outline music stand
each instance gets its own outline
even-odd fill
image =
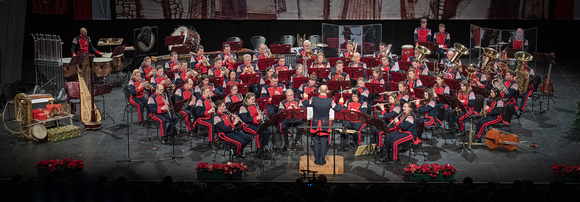
[[[237,102],[231,103],[227,109],[229,109],[227,110],[233,113],[238,113],[238,112],[240,108],[243,104],[242,100]]]
[[[478,94],[483,96],[484,97],[489,97],[490,93],[490,91],[488,89],[475,86],[471,86],[472,90],[473,90],[474,94]]]
[[[342,90],[346,90],[351,89],[351,86],[350,81],[340,81],[331,80],[327,81],[328,90],[338,91]]]
[[[127,154],[126,159],[122,160],[118,160],[115,162],[128,162],[126,163],[135,162],[139,162],[143,163],[145,161],[141,160],[132,160],[130,156],[130,132],[131,134],[130,126],[132,122],[133,122],[132,117],[129,112],[129,109],[131,108],[125,108],[126,112],[127,113],[123,113],[126,114],[127,134]]]
[[[328,78],[328,77],[330,73],[330,68],[309,68],[309,74],[310,74],[314,73],[317,77],[319,79]]]
[[[345,101],[351,99],[352,95],[351,93],[339,93],[337,92],[335,93],[333,98],[334,98],[335,103],[338,103],[341,97]]]
[[[255,101],[258,105],[261,110],[262,108],[264,112],[267,112],[267,110],[265,110],[267,106],[268,102],[268,98],[256,98],[256,101]]]
[[[223,77],[211,77],[213,78],[209,78],[209,82],[213,84],[215,87],[222,86],[223,84]]]
[[[294,77],[292,80],[292,88],[297,89],[308,80],[308,77],[307,77],[297,76],[299,77]]]
[[[256,73],[252,74],[243,74],[239,75],[239,79],[241,80],[243,84],[258,84],[260,81],[260,75],[259,73]]]
[[[423,84],[423,86],[430,87],[432,87],[436,84],[435,77],[427,75],[421,75],[419,79],[420,79]]]
[[[460,80],[450,79],[444,78],[445,83],[452,89],[458,91],[456,90],[460,90]]]
[[[361,122],[367,124],[367,126],[373,126],[380,130],[388,132],[389,130],[386,123],[383,120],[361,112],[355,112],[356,114],[356,119]],[[359,153],[359,155],[363,155],[371,153],[373,153],[376,146],[368,145],[366,146],[360,146],[358,147],[356,152],[354,154]]]
[[[418,45],[424,46],[428,48],[432,53],[438,53],[439,47],[438,48],[438,43],[436,42],[430,42],[426,41],[428,42],[418,42]]]
[[[102,98],[103,102],[103,120],[106,120],[108,116],[109,119],[110,117],[113,122],[114,125],[115,123],[115,121],[112,116],[109,115],[106,111],[105,103],[104,94],[107,94],[111,92],[114,85],[114,83],[108,83],[110,84],[106,84],[97,86],[96,87],[94,95],[95,94],[94,96],[98,96],[99,94]]]
[[[258,70],[262,72],[266,71],[266,69],[270,66],[277,63],[278,62],[278,58],[261,58],[263,59],[258,59],[257,66],[258,66]]]
[[[236,85],[238,88],[239,93],[243,95],[247,94],[249,90],[249,85],[251,84],[238,84]]]
[[[378,94],[386,91],[386,87],[385,84],[375,83],[365,83],[365,86],[369,89],[369,93],[374,94]]]
[[[368,67],[375,67],[379,66],[382,62],[381,63],[381,58],[368,57],[361,57],[361,61],[363,61],[363,58],[367,59],[366,60],[366,62],[364,63],[368,64]]]
[[[269,104],[276,106],[280,104],[280,102],[286,98],[286,96],[284,95],[274,95],[270,97],[272,98]]]
[[[348,75],[349,73],[350,78],[355,81],[360,77],[364,77],[364,71],[363,67],[345,67],[344,70]]]
[[[171,134],[172,142],[172,152],[171,157],[158,160],[161,161],[170,159],[173,160],[179,164],[177,165],[181,165],[179,161],[176,159],[181,159],[185,157],[181,157],[175,156],[175,138],[177,131],[176,129],[173,129],[173,134]],[[173,107],[173,116],[175,116],[177,111],[182,109],[183,106],[185,102],[190,100],[189,99],[185,100],[182,100],[178,102],[177,102],[172,106],[169,107]]]
[[[397,83],[401,81],[404,81],[406,79],[407,75],[405,72],[405,74],[398,72],[391,72],[392,80],[393,82]]]
[[[398,83],[394,82],[389,82],[389,91],[398,91]]]
[[[296,72],[296,70],[280,70],[282,71],[278,71],[279,81],[289,81],[292,75],[294,75]]]
[[[415,97],[421,99],[425,98],[424,97],[424,89],[422,88],[413,88]]]

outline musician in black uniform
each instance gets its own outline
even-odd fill
[[[196,99],[193,92],[193,81],[191,78],[187,78],[186,83],[175,91],[175,103],[179,102],[183,100],[190,100],[185,102],[183,106],[184,107],[181,111],[177,112],[181,114],[185,117],[185,122],[188,131],[192,131],[191,125],[192,121],[193,120],[197,119],[197,114],[195,114],[195,117],[192,117],[192,113],[195,109]]]
[[[91,38],[87,35],[87,31],[84,27],[80,29],[80,35],[74,38],[72,42],[73,46],[72,44],[71,50],[72,56],[76,56],[78,54],[89,53],[93,53],[99,55],[103,55],[103,53],[99,52],[92,44]]]
[[[337,105],[332,98],[327,97],[328,88],[326,85],[322,85],[319,89],[319,96],[314,97],[311,99],[304,102],[304,106],[311,106],[313,109],[313,115],[312,120],[310,124],[312,126],[323,126],[327,127],[331,125],[331,121],[329,119],[329,110],[332,109],[336,111],[340,111],[344,101],[341,97]],[[322,165],[327,164],[325,160],[329,138],[331,132],[331,128],[325,129],[318,128],[314,129],[314,128],[309,131],[314,134],[314,154],[315,158],[314,163],[318,165]]]
[[[417,132],[415,122],[416,117],[414,113],[415,109],[415,106],[413,102],[408,102],[403,104],[403,112],[400,117],[398,117],[393,120],[394,124],[394,127],[390,128],[390,134],[387,134],[385,141],[385,151],[388,152],[392,149],[392,160],[398,160],[398,146],[403,143],[410,141],[412,141],[415,145],[421,142],[417,135]]]
[[[268,103],[266,110],[268,116],[273,116],[277,111],[276,106],[272,104],[272,100],[271,98],[275,95],[283,95],[286,90],[285,86],[281,84],[278,83],[278,76],[275,72],[271,77],[270,79],[270,83],[266,85],[262,88],[261,95],[262,98],[269,98]]]
[[[367,113],[367,102],[361,100],[360,97],[360,91],[353,91],[351,99],[346,102],[344,106],[344,108],[348,109],[349,110],[363,113]],[[356,132],[352,134],[353,139],[356,145],[360,147],[360,141],[362,129],[364,129],[366,125],[366,123],[362,123],[361,121],[345,121],[345,124],[348,129],[352,129],[357,131]],[[343,143],[344,144],[340,144],[344,146],[347,141],[347,137],[341,137],[343,138],[341,143]]]
[[[258,152],[258,157],[264,157],[263,155],[268,144],[271,134],[269,130],[266,130],[261,133],[258,133],[259,128],[264,121],[263,118],[264,116],[262,115],[263,111],[259,108],[258,104],[255,102],[256,98],[255,94],[250,92],[251,93],[247,93],[242,105],[239,109],[239,114],[241,119],[245,124],[242,128],[244,132],[255,136],[255,141]]]
[[[163,85],[157,85],[155,93],[150,96],[148,101],[149,109],[151,113],[151,118],[156,121],[160,123],[159,127],[160,133],[161,138],[162,136],[162,143],[165,143],[167,140],[167,136],[164,134],[171,134],[176,131],[175,126],[177,122],[177,118],[175,114],[172,114],[172,109],[170,109],[169,101],[164,93],[164,89]]]
[[[296,128],[297,130],[297,134],[290,134],[288,130],[290,126],[291,127],[295,127],[302,124],[302,121],[299,119],[286,119],[280,123],[280,130],[284,137],[285,143],[284,148],[287,150],[292,149],[296,149],[297,143],[300,139],[304,129],[300,128]],[[303,108],[302,101],[294,97],[294,91],[290,89],[286,91],[286,99],[280,102],[279,111],[282,111],[286,109],[296,109]],[[290,135],[294,137],[291,146],[289,140],[289,139]]]
[[[517,112],[518,108],[518,107],[516,103],[517,96],[519,95],[519,90],[517,82],[515,78],[516,74],[514,70],[508,70],[505,75],[504,86],[506,87],[507,91],[508,92],[501,92],[501,96],[502,98],[507,100],[504,105],[513,104]]]
[[[213,116],[213,123],[215,124],[216,132],[218,135],[219,139],[223,140],[236,145],[236,154],[235,154],[238,158],[242,158],[244,148],[249,144],[251,140],[251,136],[242,132],[235,130],[235,126],[242,120],[239,117],[235,116],[232,117],[227,111],[225,104],[222,100],[218,100],[216,103],[217,110],[215,116]]]

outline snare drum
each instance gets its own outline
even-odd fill
[[[65,80],[70,81],[75,81],[77,78],[77,72],[75,66],[71,66],[69,65],[70,63],[72,58],[70,57],[64,57],[63,59],[62,57],[62,62],[63,76]]]
[[[112,69],[111,62],[114,60],[111,58],[106,58],[100,57],[102,58],[94,58],[93,63],[93,72],[96,78],[97,77],[105,77],[111,74]]]
[[[413,55],[414,52],[413,47],[412,45],[403,45],[402,48],[401,60],[403,61],[407,61],[408,58]]]
[[[47,137],[47,131],[46,127],[42,124],[38,124],[31,127],[30,126],[29,132],[30,136],[36,141],[43,140]]]

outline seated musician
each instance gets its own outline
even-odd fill
[[[437,113],[438,113],[436,100],[432,89],[430,88],[429,88],[424,91],[424,98],[415,100],[416,107],[417,105],[418,107],[418,114],[424,114],[424,118],[423,118],[425,126],[429,126],[433,125],[438,126],[442,124],[441,119],[440,121],[437,117]]]
[[[387,73],[391,71],[395,71],[393,69],[394,63],[391,63],[388,58],[387,56],[383,56],[382,58],[381,56],[381,63],[378,67],[382,69],[383,72]]]
[[[193,80],[192,81],[194,82],[193,85],[196,85],[197,81],[197,77],[198,73],[193,70],[189,70],[188,72],[187,65],[188,65],[187,61],[183,60],[181,60],[180,63],[180,67],[175,74],[174,82],[177,86],[185,84],[185,82],[188,78]]]
[[[262,76],[260,83],[263,86],[270,82],[271,80],[272,75],[275,73],[275,69],[271,66],[266,69],[266,72],[264,76]]]
[[[236,72],[238,73],[247,72],[257,72],[258,70],[257,65],[252,64],[252,56],[248,54],[244,54],[243,59],[244,57],[244,63],[238,67]]]
[[[309,77],[308,82],[301,85],[299,89],[299,94],[302,95],[302,101],[304,101],[308,96],[303,95],[305,94],[316,93],[318,86],[317,81],[316,83],[317,78],[315,74],[311,74]]]
[[[204,74],[203,73],[200,79],[201,80],[200,84],[196,86],[195,91],[194,91],[197,98],[200,99],[201,95],[202,97],[202,93],[201,89],[204,87],[207,87],[210,91],[210,96],[218,95],[222,93],[218,90],[218,89],[214,87],[213,83],[210,83],[209,80],[208,76]]]
[[[455,65],[461,69],[461,60],[457,60],[457,64],[454,64],[451,60],[454,55],[455,54],[453,50],[449,50],[448,52],[447,50],[446,58],[443,58],[440,63],[444,68],[445,70],[445,72],[443,72],[445,77],[443,78],[452,79],[462,79],[462,77],[461,73],[457,70],[456,69]]]
[[[195,110],[196,99],[194,95],[193,90],[194,83],[192,79],[191,78],[187,78],[185,83],[182,87],[178,88],[175,92],[175,103],[179,102],[183,100],[190,100],[185,103],[184,102],[183,109],[176,113],[178,113],[182,114],[185,118],[185,121],[186,127],[188,131],[192,131],[192,120],[194,120],[198,117],[196,113],[194,118],[192,115],[193,110]]]
[[[235,85],[242,84],[242,82],[239,78],[238,80],[237,73],[234,71],[230,71],[232,72],[228,72],[228,74],[227,78],[224,78],[224,82],[223,89],[224,89],[232,85]]]
[[[409,62],[411,62],[416,59],[419,58],[420,54],[421,55],[420,51],[416,48],[414,50],[414,55],[408,57],[407,60]]]
[[[367,78],[367,71],[366,73],[367,65],[365,63],[360,61],[360,52],[359,54],[358,52],[353,54],[353,58],[352,62],[350,62],[348,67],[361,67],[365,70],[363,72],[364,78]]]
[[[151,59],[149,56],[145,56],[141,65],[139,69],[141,74],[141,77],[147,81],[150,81],[151,77],[156,73],[155,68],[155,67],[151,65]]]
[[[427,75],[429,74],[429,70],[426,66],[421,64],[421,61],[414,59],[411,63],[411,67],[409,69],[413,68],[416,72],[415,71],[416,75]]]
[[[343,71],[343,62],[340,60],[339,59],[336,63],[336,71],[329,74],[329,78],[330,80],[339,81],[349,81],[350,79],[349,74]]]
[[[270,58],[273,55],[267,51],[267,47],[266,44],[262,43],[259,46],[258,51],[257,53],[253,55],[252,61],[257,63],[258,59]]]
[[[457,94],[457,97],[467,111],[468,112],[462,111],[459,115],[455,110],[457,109],[452,109],[449,114],[452,121],[453,120],[450,124],[452,128],[453,126],[454,128],[455,119],[458,122],[460,131],[464,131],[465,130],[464,123],[463,124],[464,119],[468,117],[474,113],[475,96],[474,92],[472,92],[471,88],[469,85],[467,80],[461,81],[461,85],[460,89]],[[459,117],[458,119],[456,118]]]
[[[177,68],[176,68],[179,64],[178,57],[178,53],[176,52],[171,52],[171,56],[170,60],[165,63],[165,66],[164,73],[172,72],[176,72],[177,70]]]
[[[478,72],[470,76],[472,77],[467,79],[469,79],[472,81],[470,82],[472,86],[481,87],[479,88],[484,88],[488,87],[488,82],[485,74],[481,73],[482,72],[476,71]],[[475,68],[475,65],[474,64],[470,64],[473,65]],[[469,74],[468,75],[469,77]]]
[[[239,93],[239,87],[235,84],[233,84],[229,86],[230,90],[230,93],[224,98],[225,100],[226,106],[229,107],[231,103],[241,102],[243,99],[243,95]]]
[[[155,88],[158,84],[163,86],[166,88],[169,86],[173,85],[172,81],[170,81],[164,73],[164,69],[162,66],[158,65],[156,68],[156,74],[152,76],[150,81],[149,83]]]
[[[349,41],[346,46],[346,50],[340,52],[339,54],[339,58],[350,58],[354,53],[354,46],[353,42]]]
[[[400,103],[405,103],[411,100],[413,100],[415,99],[414,95],[413,98],[409,93],[409,88],[406,82],[404,81],[400,81],[398,84],[398,97],[397,97]]]
[[[278,112],[277,111],[277,106],[273,105],[272,102],[272,97],[275,95],[283,95],[286,90],[285,86],[278,83],[278,79],[279,79],[277,74],[272,74],[271,78],[270,79],[270,83],[264,86],[261,91],[261,98],[269,98],[268,100],[268,104],[266,110],[267,116],[271,116]]]
[[[357,86],[353,89],[355,90],[351,89],[348,91],[351,93],[354,91],[359,91],[360,95],[360,99],[366,102],[368,101],[369,91],[365,84],[365,80],[363,77],[359,77],[357,80]]]
[[[415,109],[415,105],[411,102],[403,103],[403,111],[400,117],[402,118],[397,117],[393,120],[394,124],[394,127],[390,128],[390,134],[387,134],[385,139],[384,146],[385,146],[384,151],[387,152],[391,152],[392,155],[387,156],[392,160],[397,161],[399,156],[398,146],[409,141],[413,141],[415,145],[422,141],[417,137],[417,132],[415,122],[416,117],[414,113]]]
[[[227,112],[227,108],[225,104],[222,100],[216,101],[216,106],[217,110],[215,116],[213,116],[213,123],[215,123],[216,131],[220,139],[233,144],[236,145],[236,151],[234,155],[239,158],[243,160],[243,151],[248,144],[249,144],[251,140],[251,136],[247,134],[240,131],[236,131],[235,128],[236,125],[241,122],[240,117],[231,115]]]
[[[146,109],[148,113],[144,115],[150,114],[149,113],[149,111],[147,103],[147,97],[144,96],[144,92],[147,85],[141,77],[140,71],[137,69],[135,69],[132,74],[132,77],[128,85],[130,93],[131,94],[129,100],[130,103],[137,108],[138,116],[139,123],[142,124],[143,122],[143,113]]]
[[[380,43],[379,44],[379,51],[374,52],[373,57],[378,58],[388,57],[387,58],[388,60],[386,61],[391,62],[392,62],[392,57],[391,52],[387,50],[387,44],[383,42],[382,42]]]
[[[517,97],[519,94],[519,90],[518,85],[516,79],[515,80],[516,75],[515,71],[514,71],[510,69],[506,72],[505,77],[504,84],[505,88],[506,86],[507,92],[501,92],[501,96],[502,98],[507,100],[505,103],[505,105],[511,104],[515,106],[516,111],[519,110],[517,105],[516,102]]]
[[[479,120],[475,130],[476,138],[476,142],[481,142],[481,138],[483,134],[486,127],[502,122],[502,112],[505,105],[500,93],[499,89],[494,87],[490,92],[490,99],[486,99],[484,107],[482,110],[487,114],[480,114],[484,117]]]
[[[400,115],[401,111],[402,112],[399,100],[395,94],[390,94],[388,97],[388,102],[389,108],[385,108],[385,104],[377,104],[380,109],[380,111],[376,113],[382,115],[385,122],[390,123],[391,123],[394,118]],[[384,132],[383,131],[373,130],[373,143],[378,143],[378,147],[382,148],[383,146],[383,136]],[[382,155],[386,156],[386,152]]]
[[[230,70],[226,69],[225,65],[224,67],[223,65],[222,67],[221,58],[217,57],[215,58],[214,59],[214,67],[213,67],[209,70],[208,71],[208,77],[211,78],[222,78],[221,83],[218,83],[216,87],[219,91],[218,95],[219,94],[221,94],[226,91],[225,90],[223,87],[224,83],[224,80],[228,74]]]
[[[224,44],[223,47],[223,52],[219,54],[216,58],[221,58],[222,60],[222,64],[221,65],[225,67],[229,70],[233,70],[235,68],[233,67],[236,62],[236,58],[235,54],[231,52],[231,48],[230,44]],[[215,64],[215,60],[214,58],[214,62]]]
[[[294,82],[294,78],[297,77],[303,77],[304,75],[304,68],[302,64],[297,64],[296,67],[296,72],[295,74],[291,76],[289,85],[287,86],[292,87],[292,83]]]
[[[296,150],[297,142],[301,140],[301,136],[304,130],[304,129],[300,128],[296,128],[297,134],[290,134],[288,129],[291,127],[296,127],[302,124],[302,121],[299,119],[284,119],[280,124],[280,129],[284,137],[285,144],[283,149],[288,150],[292,149]],[[297,98],[295,98],[293,90],[290,89],[286,91],[286,98],[280,103],[279,107],[279,111],[282,111],[286,109],[298,109],[303,107],[302,101]],[[292,143],[290,146],[289,137],[293,137]]]
[[[385,84],[385,82],[383,78],[382,71],[380,68],[376,67],[374,68],[373,69],[373,74],[370,78],[369,76],[369,83],[372,83]]]
[[[340,111],[344,102],[344,98],[340,98],[339,103],[340,104],[336,104],[333,99],[327,96],[328,91],[328,87],[326,85],[322,85],[319,90],[320,94],[317,96],[305,101],[304,104],[306,106],[311,106],[313,110],[313,116],[309,126],[321,126],[328,127],[332,125],[332,124],[329,118],[329,112],[331,108],[335,111]],[[314,140],[314,156],[315,158],[314,163],[317,165],[323,165],[327,163],[325,161],[329,137],[331,130],[330,128],[327,129],[317,128],[310,129],[310,133],[314,134],[313,138]]]
[[[313,68],[330,68],[328,61],[327,62],[324,53],[320,52],[319,52],[316,57],[316,60],[312,63],[310,67]]]
[[[209,59],[208,57],[204,55],[204,47],[201,45],[199,45],[197,51],[197,53],[190,58],[190,66],[193,68],[201,69],[203,71],[200,73],[205,74],[207,74],[208,71],[211,66],[207,66],[205,65],[209,64]],[[208,63],[206,64],[203,63]]]
[[[436,83],[433,88],[435,98],[438,95],[450,95],[450,89],[446,84],[444,78],[444,74],[438,74],[436,77]],[[437,102],[439,103],[439,98],[437,98]],[[448,108],[448,106],[445,106],[445,108]]]
[[[414,90],[414,88],[424,88],[420,79],[417,78],[416,72],[414,68],[409,68],[409,70],[407,74],[407,78],[405,82],[406,83],[408,84],[409,92],[410,90],[410,95],[413,97],[415,97]]]
[[[271,134],[269,130],[266,130],[260,133],[257,132],[261,126],[264,117],[261,110],[256,102],[256,97],[254,93],[247,93],[242,105],[239,109],[239,114],[242,121],[247,124],[242,126],[243,131],[247,133],[255,136],[255,141],[258,152],[258,158],[265,157],[266,150]]]
[[[360,92],[358,91],[354,91],[350,100],[349,100],[345,103],[344,108],[347,108],[348,110],[355,111],[363,113],[367,113],[367,111],[368,107],[366,102],[365,102],[358,98],[360,98]],[[362,129],[366,126],[366,123],[363,123],[359,121],[345,121],[345,126],[349,129],[356,130],[356,132],[352,134],[353,139],[356,145],[360,146],[361,144],[360,140],[361,136]],[[347,137],[342,137],[341,146],[345,146],[347,141]]]
[[[169,109],[170,105],[169,106],[169,101],[165,93],[164,94],[164,89],[163,85],[157,85],[155,89],[156,89],[155,93],[150,96],[148,100],[149,109],[151,113],[150,117],[154,120],[160,123],[159,128],[162,143],[165,144],[168,139],[166,134],[171,134],[177,131],[175,126],[177,122],[177,118],[175,114],[170,114],[172,109]]]
[[[201,88],[202,93],[199,99],[198,98],[195,106],[198,119],[197,118],[196,123],[198,123],[207,127],[208,127],[208,135],[210,144],[218,140],[214,136],[213,130],[214,126],[212,115],[215,111],[214,104],[211,99],[211,89],[207,86]],[[192,128],[195,128],[195,122],[194,124]]]
[[[272,66],[277,74],[278,71],[280,71],[292,70],[291,64],[286,64],[285,61],[285,56],[283,55],[279,55],[278,58],[278,63]]]
[[[533,81],[536,79],[534,69],[533,69],[528,65],[526,63],[526,67],[522,70],[528,73],[529,77],[528,93],[527,91],[526,95],[525,93],[519,103],[519,108],[517,112],[517,115],[520,116],[524,112],[527,102],[529,98],[537,88],[538,87],[533,84],[537,82]]]
[[[299,58],[300,59],[304,59],[308,60],[309,59],[313,59],[308,57],[309,52],[313,55],[315,55],[319,52],[315,49],[312,49],[312,44],[309,40],[305,40],[303,43],[303,48],[302,48],[297,51],[297,62]]]

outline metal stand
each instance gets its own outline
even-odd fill
[[[334,130],[337,129],[341,129],[346,130],[345,127],[341,126],[298,126],[298,128],[307,129],[331,129],[332,143],[334,145],[335,145],[335,134]],[[310,148],[309,139],[312,137],[307,137],[307,168],[305,172],[312,173],[312,172],[309,168],[309,146]],[[334,146],[333,150],[333,175],[336,175],[336,146]],[[310,131],[309,134],[311,134]]]
[[[129,112],[126,113],[127,133],[127,158],[124,160],[118,160],[115,162],[145,162],[141,160],[131,160],[130,155],[130,143],[129,139],[130,135],[130,124],[132,123],[132,117],[128,117],[130,116]],[[125,111],[127,111],[130,109],[128,108],[127,107]],[[129,120],[130,118],[131,120]]]
[[[179,161],[176,159],[181,159],[185,157],[181,157],[175,156],[175,143],[176,129],[174,129],[171,135],[172,137],[172,154],[170,158],[161,159],[158,161],[161,161],[171,159],[175,161],[178,165],[181,165]]]

